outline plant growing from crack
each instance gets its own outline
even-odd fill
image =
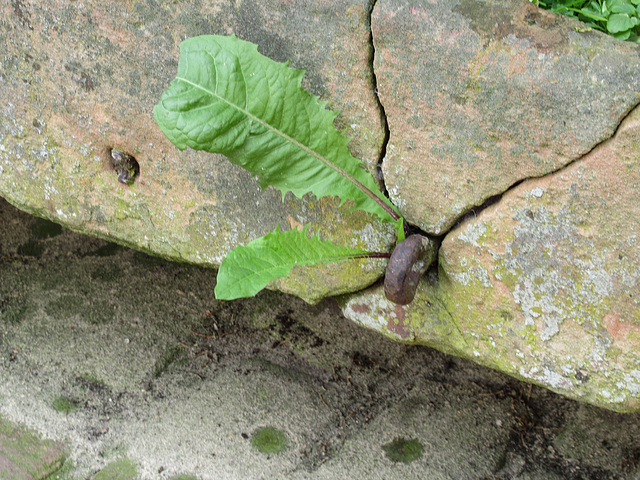
[[[332,125],[337,113],[326,109],[324,104],[300,87],[303,72],[274,61],[258,53],[256,45],[231,36],[206,35],[188,39],[181,44],[177,75],[154,108],[154,117],[167,138],[180,149],[191,148],[225,155],[231,162],[244,168],[256,176],[261,187],[274,186],[284,194],[291,192],[299,198],[311,191],[316,197],[337,196],[343,201],[351,200],[354,208],[374,214],[383,222],[395,224],[398,241],[404,245],[404,221],[397,209],[379,189],[371,176],[348,151],[348,140]],[[255,295],[274,279],[288,276],[294,266],[307,266],[350,259],[390,257],[385,283],[385,290],[389,298],[402,304],[411,301],[420,276],[411,269],[423,251],[422,237],[409,236],[407,247],[395,248],[393,256],[386,252],[368,252],[332,243],[308,234],[307,229],[283,231],[276,230],[228,253],[220,266],[215,293],[218,299],[233,299]]]

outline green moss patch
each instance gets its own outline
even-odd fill
[[[49,440],[42,440],[32,431],[0,419],[0,475],[2,479],[8,480],[34,478],[32,479],[44,478],[60,469],[65,460],[66,455],[63,444]]]
[[[286,434],[284,431],[271,427],[261,427],[253,435],[251,443],[252,446],[262,453],[267,454],[278,454],[283,452],[288,446],[289,442]]]
[[[76,480],[73,474],[74,466],[73,462],[69,459],[67,459],[58,470],[56,470],[44,478],[43,480]]]
[[[421,442],[417,439],[408,440],[398,437],[391,442],[382,446],[383,449],[390,460],[394,462],[400,462],[408,464],[416,460],[422,456],[424,452],[424,448]]]
[[[66,414],[75,412],[78,409],[75,403],[69,399],[61,396],[57,396],[52,403],[52,408],[55,410]]]
[[[137,477],[137,466],[131,461],[126,459],[122,459],[110,463],[102,470],[93,477],[94,480],[135,480]]]

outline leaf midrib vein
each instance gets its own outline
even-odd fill
[[[374,201],[394,219],[396,218],[388,209],[382,200],[376,194],[354,177],[327,158],[321,155],[282,131],[277,129],[251,113],[247,110],[231,102],[214,92],[183,77],[177,77],[175,78],[207,94],[237,110],[252,120],[255,121],[264,127],[328,166],[348,180]]]

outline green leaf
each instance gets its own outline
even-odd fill
[[[573,10],[588,18],[593,20],[605,22],[607,21],[607,18],[606,18],[602,16],[598,13],[594,13],[588,10],[584,9],[580,10]]]
[[[634,15],[636,11],[635,7],[628,3],[617,3],[613,5],[612,4],[611,11],[614,13],[618,13],[630,15]]]
[[[404,224],[404,220],[403,218],[399,218],[395,226],[396,235],[397,239],[397,243],[401,242],[406,239],[405,238]]]
[[[620,40],[627,40],[630,36],[632,31],[628,30],[627,31],[615,33],[614,33],[611,35]]]
[[[337,115],[299,86],[304,72],[272,60],[258,53],[257,46],[233,37],[207,35],[182,41],[177,75],[154,109],[154,117],[165,135],[181,150],[187,147],[225,155],[232,163],[239,165],[256,175],[261,186],[273,185],[284,194],[289,191],[299,198],[310,192],[318,197],[337,196],[343,201],[350,199],[354,201],[354,207],[377,215],[385,221],[395,223],[399,215],[396,208],[379,190],[371,175],[364,169],[362,163],[351,155],[347,147],[349,140],[334,128],[333,121]]]
[[[265,287],[271,280],[288,276],[293,266],[308,266],[350,259],[368,257],[368,253],[360,250],[338,245],[322,240],[316,236],[309,237],[306,230],[291,230],[281,233],[277,227],[276,230],[251,242],[245,246],[240,246],[230,252],[223,261],[218,273],[215,291],[216,298],[226,300],[253,296]]]
[[[613,33],[624,32],[631,29],[634,25],[632,21],[628,15],[624,14],[612,14],[609,18],[607,24],[607,28],[608,32]]]

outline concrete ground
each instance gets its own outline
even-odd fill
[[[580,404],[430,348],[398,344],[346,321],[332,299],[312,307],[293,297],[267,291],[251,299],[224,303],[214,299],[215,271],[165,261],[94,238],[81,236],[19,211],[0,199],[0,480],[35,479],[307,479],[443,479],[640,479],[640,416],[618,414]]]

